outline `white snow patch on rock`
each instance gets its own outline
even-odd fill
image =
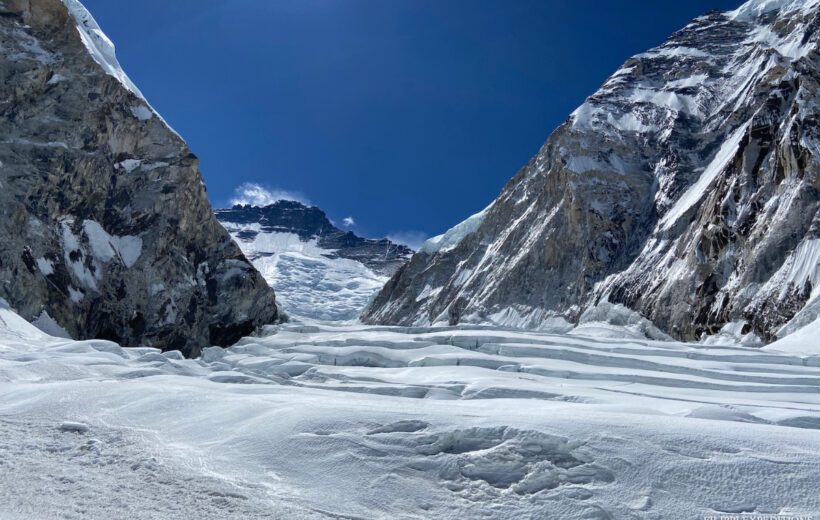
[[[43,257],[41,257],[36,259],[36,264],[43,275],[47,276],[54,273],[54,266],[52,261]]]
[[[692,76],[675,80],[669,82],[664,86],[667,88],[676,89],[687,88],[700,85],[704,83],[709,77],[705,74],[697,74]]]
[[[56,73],[47,81],[47,85],[54,85],[67,80],[68,78],[65,76],[58,73]]]
[[[130,109],[131,113],[140,120],[143,121],[150,120],[154,115],[154,111],[143,105],[131,106]]]
[[[416,298],[417,302],[421,301],[425,299],[434,297],[439,294],[443,287],[432,288],[428,283],[419,294]]]
[[[80,239],[72,230],[72,226],[75,221],[71,218],[65,218],[60,223],[61,239],[62,237],[64,259],[65,263],[73,274],[76,281],[82,286],[97,291],[97,281],[95,275],[84,263],[84,248],[81,246]]]
[[[785,272],[785,277],[784,292],[785,290],[785,285],[789,283],[801,288],[809,284],[812,289],[809,297],[809,301],[814,300],[820,293],[820,239],[804,240],[800,244],[784,264]],[[781,297],[786,296],[781,293]]]
[[[75,303],[79,303],[83,300],[85,296],[83,292],[73,287],[68,287],[69,294],[69,298]]]
[[[131,173],[136,169],[142,164],[142,161],[138,159],[126,159],[115,164],[115,168],[124,170],[128,173]]]
[[[703,198],[718,175],[726,168],[737,152],[739,145],[751,122],[747,121],[732,133],[730,137],[724,142],[719,150],[695,183],[687,189],[661,219],[658,228],[667,229],[676,223],[686,212]]]
[[[103,262],[108,262],[116,257],[120,259],[125,266],[130,268],[135,264],[142,252],[142,238],[135,236],[117,236],[108,234],[98,222],[91,220],[84,220],[83,227],[94,257]]]

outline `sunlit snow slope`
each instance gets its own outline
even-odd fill
[[[111,518],[125,510],[140,511],[140,518],[562,518],[696,518],[720,512],[809,513],[820,511],[820,358],[738,347],[716,347],[625,338],[620,339],[471,328],[415,329],[291,324],[269,329],[267,337],[246,339],[229,349],[210,348],[196,361],[151,349],[123,349],[107,341],[78,342],[48,337],[3,307],[0,317],[0,518]]]

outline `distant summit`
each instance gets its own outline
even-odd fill
[[[337,228],[320,208],[289,200],[281,200],[267,206],[235,205],[229,209],[216,210],[216,216],[234,238],[246,255],[262,273],[269,284],[281,292],[280,298],[286,310],[293,315],[326,320],[346,320],[356,318],[372,296],[413,254],[412,249],[385,239],[367,239]]]
[[[236,205],[229,209],[216,210],[216,218],[228,227],[228,224],[240,225],[241,230],[236,232],[235,237],[241,242],[252,242],[258,234],[283,233],[296,234],[303,241],[316,240],[317,245],[322,249],[333,250],[328,256],[354,260],[362,263],[379,274],[391,275],[412,256],[413,251],[409,248],[386,239],[369,239],[360,237],[349,231],[345,231],[335,227],[320,208],[289,200],[280,200],[270,205],[264,206]]]

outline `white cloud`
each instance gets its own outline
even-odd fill
[[[420,248],[423,243],[427,240],[428,236],[426,233],[418,231],[399,231],[390,234],[386,237],[393,242],[407,246],[416,251]]]
[[[355,220],[352,216],[348,216],[343,219],[343,225],[346,227],[351,227],[356,225]]]
[[[310,205],[310,201],[300,193],[276,189],[269,189],[257,183],[245,182],[235,189],[235,195],[230,201],[230,205],[251,205],[260,207],[270,205],[281,200],[287,200],[299,202],[306,205]]]

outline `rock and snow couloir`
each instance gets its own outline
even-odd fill
[[[2,0],[0,8],[0,184],[0,295],[24,317],[48,330],[78,338],[106,338],[127,346],[142,345],[181,350],[193,356],[204,346],[229,344],[278,316],[273,293],[213,216],[198,169],[198,162],[183,140],[159,117],[118,65],[113,46],[78,0]]]
[[[586,313],[626,306],[678,339],[697,339],[724,331],[769,342],[815,320],[820,313],[820,185],[818,111],[820,71],[820,2],[816,0],[751,0],[733,12],[711,12],[692,21],[660,46],[630,58],[552,134],[538,153],[508,182],[497,199],[483,211],[428,243],[392,278],[363,315],[364,322],[407,325],[474,322],[530,328],[567,327],[582,320]]]

